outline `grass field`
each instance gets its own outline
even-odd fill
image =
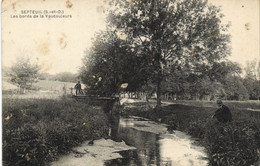
[[[70,88],[74,88],[74,87],[76,83],[66,82],[57,81],[43,80],[39,80],[38,82],[33,84],[33,86],[34,86],[40,89],[40,90],[47,91],[63,91],[63,87],[65,86],[68,91]]]
[[[72,88],[74,88],[75,84],[76,83],[67,82],[55,81],[43,80],[39,80],[38,82],[33,84],[32,89],[35,89],[33,90],[26,90],[26,93],[24,94],[19,94],[18,86],[17,89],[9,92],[3,93],[4,98],[5,97],[23,99],[35,98],[42,99],[40,98],[47,99],[56,99],[66,94],[67,95],[71,95],[71,87]],[[75,93],[75,89],[73,89],[72,92],[74,95]],[[82,89],[86,88],[85,87],[82,83]],[[7,83],[11,85],[13,84]],[[65,86],[65,90],[64,88]]]
[[[144,117],[170,125],[169,126],[169,130],[179,130],[187,133],[198,139],[200,143],[207,149],[210,165],[215,166],[245,166],[254,165],[256,166],[260,156],[260,112],[256,111],[248,111],[248,108],[257,108],[258,102],[224,102],[229,106],[233,116],[233,121],[230,123],[220,123],[210,117],[216,109],[214,102],[189,101],[176,101],[176,104],[168,104],[163,107],[161,111],[154,111],[151,107],[147,107],[146,102],[141,102],[126,104],[121,114],[132,115]]]

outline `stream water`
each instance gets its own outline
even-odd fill
[[[110,120],[111,122],[111,129],[109,133],[111,139],[105,139],[95,140],[93,145],[89,145],[87,141],[78,147],[74,148],[74,152],[62,157],[57,161],[50,164],[53,166],[102,166],[100,165],[109,166],[144,166],[148,165],[187,166],[202,166],[207,165],[206,155],[203,147],[196,145],[196,141],[186,134],[179,131],[175,131],[169,132],[166,125],[157,123],[140,117],[130,117],[126,118],[113,116]]]

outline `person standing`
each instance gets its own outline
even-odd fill
[[[233,121],[232,120],[232,115],[228,107],[224,105],[222,101],[221,100],[217,100],[217,105],[218,103],[219,108],[216,112],[215,110],[214,116],[213,114],[212,118],[216,118],[218,121],[224,123]]]
[[[66,91],[67,93],[66,89],[66,85],[64,83],[63,90],[63,95],[66,95],[67,94]]]
[[[82,91],[81,89],[81,85],[79,80],[78,82],[75,86],[76,92],[76,97],[79,93],[80,95]]]

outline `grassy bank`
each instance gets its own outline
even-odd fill
[[[142,116],[154,120],[169,124],[169,130],[179,130],[187,133],[198,139],[201,144],[206,148],[209,157],[210,165],[215,166],[221,166],[225,165],[230,166],[247,166],[255,164],[259,160],[260,138],[260,112],[252,112],[241,108],[241,104],[231,103],[233,102],[228,103],[229,106],[233,115],[234,120],[230,123],[224,124],[218,122],[210,118],[216,109],[212,107],[204,107],[185,104],[186,105],[178,104],[174,104],[163,107],[162,111],[158,112],[146,107],[144,103],[140,102],[138,103],[132,103],[130,108],[126,105],[122,113],[128,115]],[[244,103],[243,105],[252,105]]]
[[[229,101],[223,101],[229,108],[240,109],[244,109],[242,110],[249,109],[260,109],[260,101],[255,100],[243,101],[233,101],[227,100]],[[194,106],[199,107],[217,107],[217,106],[215,101],[203,101],[185,100],[177,100],[173,102],[176,104],[182,104]]]
[[[99,138],[105,136],[108,132],[108,121],[102,110],[83,103],[76,102],[76,100],[64,99],[19,99],[3,98],[3,110],[2,114],[3,128],[3,165],[45,165],[49,162],[55,160],[60,155],[68,152],[73,147],[89,139]]]

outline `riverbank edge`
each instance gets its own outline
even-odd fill
[[[257,165],[256,161],[259,161],[260,137],[260,112],[253,112],[240,109],[232,105],[231,111],[234,119],[231,123],[225,124],[219,123],[210,117],[214,113],[215,109],[211,107],[198,107],[179,104],[172,104],[162,107],[162,111],[155,111],[151,106],[144,102],[140,102],[136,103],[125,103],[120,114],[124,116],[132,115],[147,118],[151,120],[169,125],[168,130],[178,130],[187,133],[197,140],[206,150],[208,155],[209,165],[246,165]]]

